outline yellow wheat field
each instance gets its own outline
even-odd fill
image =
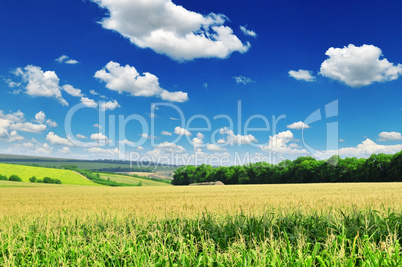
[[[117,188],[107,187],[75,186],[64,185],[60,186],[12,187],[0,187],[0,217],[16,216],[21,217],[32,216],[36,217],[56,215],[62,216],[67,215],[86,216],[96,214],[115,216],[131,214],[139,218],[150,219],[181,217],[194,217],[206,212],[216,214],[257,214],[268,211],[283,212],[294,210],[305,212],[327,210],[364,209],[368,208],[375,209],[400,209],[402,205],[402,183],[357,183],[353,184],[308,184],[274,185],[253,185],[181,187],[121,187]]]

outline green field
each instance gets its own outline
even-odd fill
[[[170,184],[161,182],[154,181],[147,179],[143,179],[135,177],[122,175],[108,174],[103,174],[101,173],[100,175],[102,179],[106,179],[110,178],[110,180],[126,184],[139,185],[137,184],[141,183],[141,186],[171,186]]]
[[[402,254],[400,244],[402,240],[402,199],[400,195],[402,183],[352,183],[348,184],[314,184],[203,186],[125,187],[61,186],[53,185],[32,187],[0,187],[0,266],[309,266],[402,266]],[[13,182],[3,182],[8,186]]]
[[[46,161],[24,160],[18,160],[14,161],[12,160],[2,161],[0,157],[0,161],[8,164],[29,165],[33,165],[42,167],[55,168],[60,168],[67,165],[73,165],[81,169],[96,170],[107,168],[126,168],[130,167],[129,163],[125,164],[117,163],[102,163],[98,162],[78,161]],[[173,173],[176,168],[170,167],[156,166],[152,166],[152,170],[156,172]],[[149,170],[145,167],[141,168],[142,167],[133,166],[136,168],[144,169],[144,171]]]
[[[82,185],[96,185],[96,184],[79,174],[73,171],[67,170],[57,169],[38,167],[10,164],[6,164],[0,163],[0,174],[8,177],[12,175],[17,175],[21,178],[23,182],[29,182],[30,177],[34,176],[38,179],[42,179],[45,177],[49,177],[55,179],[59,179],[63,184]]]

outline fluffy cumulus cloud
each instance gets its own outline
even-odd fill
[[[327,158],[334,154],[338,154],[342,157],[353,157],[362,158],[362,157],[366,158],[373,154],[377,154],[381,153],[388,154],[394,154],[402,150],[402,144],[392,145],[381,145],[376,143],[368,138],[360,144],[355,147],[351,147],[341,148],[337,151],[328,151],[321,157]]]
[[[303,155],[308,154],[308,151],[304,149],[298,149],[298,145],[293,143],[289,143],[294,139],[293,134],[291,131],[287,130],[288,131],[281,132],[275,135],[271,136],[270,135],[269,141],[267,145],[262,145],[261,144],[260,149],[266,152],[270,152],[270,151],[278,153],[284,155],[284,156],[289,155]]]
[[[119,104],[116,100],[111,100],[113,101],[104,102],[100,102],[100,109],[104,111],[107,110],[115,110],[116,108],[120,108],[121,106]]]
[[[381,49],[373,45],[368,45],[356,46],[350,43],[349,46],[342,48],[336,48],[332,47],[327,50],[326,54],[329,58],[324,61],[321,66],[320,73],[322,76],[339,81],[351,87],[357,87],[366,86],[376,82],[384,82],[397,79],[402,73],[402,65],[389,62],[386,58],[380,58],[383,56]]]
[[[38,112],[35,116],[35,120],[39,123],[43,123],[45,120],[46,116],[44,112],[42,111]]]
[[[310,128],[310,126],[301,121],[297,122],[296,122],[286,126],[289,129],[296,129],[298,130],[302,129],[306,129]]]
[[[56,127],[59,125],[54,121],[50,120],[52,119],[47,119],[49,120],[46,120],[46,124],[51,127]]]
[[[104,142],[107,142],[109,140],[107,136],[106,136],[101,133],[95,133],[91,135],[90,138],[92,140],[102,142],[100,141]]]
[[[76,61],[78,60],[72,59],[66,55],[63,55],[59,57],[54,60],[60,63],[71,64],[77,64],[80,62]]]
[[[50,144],[55,145],[65,146],[65,147],[69,146],[73,146],[73,145],[68,139],[64,138],[61,137],[57,135],[53,132],[49,132],[46,138],[46,140],[50,142]]]
[[[32,96],[41,97],[53,97],[57,99],[62,105],[68,106],[67,102],[62,96],[59,84],[59,79],[57,75],[54,71],[44,71],[38,66],[29,65],[24,68],[19,68],[15,71],[15,75],[21,77],[27,94]]]
[[[174,131],[175,134],[180,135],[191,136],[191,133],[186,129],[182,128],[179,126],[175,128]]]
[[[253,80],[247,77],[240,75],[241,76],[236,76],[232,78],[235,79],[236,83],[238,84],[242,84],[246,85],[254,82]]]
[[[167,131],[162,131],[161,134],[167,136],[172,136],[172,133],[171,133]]]
[[[241,134],[235,135],[234,132],[226,127],[225,128],[221,128],[219,131],[220,134],[228,136],[227,137],[227,139],[222,141],[220,140],[218,140],[218,144],[225,143],[231,145],[237,145],[250,144],[258,142],[258,141],[254,136],[250,134],[246,135],[239,135]]]
[[[298,71],[292,70],[289,71],[289,76],[295,78],[296,80],[300,80],[304,81],[311,82],[315,81],[315,77],[313,76],[311,71],[299,69]]]
[[[192,142],[193,144],[194,149],[199,148],[197,147],[201,147],[203,146],[203,142],[204,136],[202,133],[197,133],[197,137],[193,138]]]
[[[244,26],[240,26],[240,28],[243,33],[243,34],[253,37],[257,37],[257,36],[256,32],[252,31],[253,30],[249,30]]]
[[[397,132],[381,132],[379,135],[379,141],[401,141],[402,139],[402,137],[401,133]]]
[[[87,139],[87,137],[81,134],[77,134],[76,137],[76,138],[81,139]]]
[[[81,103],[88,107],[95,108],[98,106],[98,103],[92,99],[90,99],[86,97],[81,97]]]
[[[106,83],[106,88],[122,93],[128,93],[133,96],[154,97],[152,96],[159,97],[164,100],[176,102],[184,102],[188,100],[187,93],[180,91],[174,92],[170,92],[160,87],[159,81],[158,77],[150,73],[146,72],[141,75],[136,69],[135,67],[127,65],[123,66],[116,62],[110,61],[103,69],[96,72],[94,77],[95,77]]]
[[[174,143],[168,142],[164,142],[156,146],[153,151],[148,151],[147,154],[148,156],[152,157],[152,160],[159,160],[162,158],[166,158],[171,160],[171,156],[174,154],[182,154],[186,152],[185,148]]]
[[[102,26],[106,29],[113,30],[119,33],[141,48],[149,48],[160,54],[164,54],[173,59],[180,61],[192,60],[196,58],[225,58],[235,51],[242,53],[247,52],[250,46],[250,43],[243,44],[230,27],[224,25],[227,20],[226,16],[212,13],[205,16],[195,12],[190,11],[181,6],[175,4],[170,0],[142,0],[126,1],[104,0],[92,0],[101,7],[108,10],[108,16],[101,21]]]
[[[34,133],[40,133],[46,130],[47,126],[43,124],[36,124],[29,122],[21,123],[20,121],[19,123],[15,123],[11,125],[10,126],[11,129],[19,131]]]
[[[222,151],[227,149],[217,146],[219,145],[213,144],[208,144],[206,148],[208,149],[206,150],[213,151]]]
[[[58,126],[57,123],[50,119],[48,119],[46,120],[46,114],[42,111],[38,112],[35,116],[35,120],[34,121],[40,124],[42,124],[46,121],[46,125],[50,126],[51,127],[56,127]]]
[[[72,86],[68,84],[62,86],[63,90],[72,96],[77,97],[82,97],[83,95],[80,89],[77,89]]]
[[[4,137],[3,138],[8,136],[9,134],[9,133],[8,129],[10,125],[10,121],[9,120],[0,118],[0,137]]]

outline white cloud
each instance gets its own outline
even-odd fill
[[[295,122],[291,124],[286,126],[289,129],[295,129],[299,130],[302,129],[306,129],[310,128],[310,126],[301,121],[297,122]]]
[[[35,116],[35,122],[42,124],[45,122],[45,119],[47,125],[51,127],[56,127],[58,126],[56,122],[55,122],[50,119],[48,119],[46,121],[46,115],[43,111],[38,112]]]
[[[175,121],[180,120],[178,118],[170,117],[169,118],[170,120],[174,120]]]
[[[212,151],[222,151],[227,149],[218,146],[214,144],[207,144],[207,150]]]
[[[161,134],[167,136],[172,136],[172,133],[171,133],[167,131],[162,131]]]
[[[59,79],[54,71],[47,71],[43,72],[41,68],[33,65],[28,65],[23,69],[18,67],[14,74],[21,77],[24,84],[26,85],[25,88],[27,94],[32,96],[47,97],[53,97],[59,100],[62,105],[68,106],[67,102],[62,96],[59,85]]]
[[[117,101],[115,100],[111,101],[105,102],[102,103],[101,101],[100,105],[100,109],[104,111],[107,110],[116,110],[114,109],[119,108],[121,107]]]
[[[8,114],[4,114],[2,110],[0,110],[0,118],[5,119],[12,122],[22,122],[24,119],[24,113],[19,110],[16,112]]]
[[[222,128],[221,128],[219,132],[221,134],[234,135],[234,132],[226,127]]]
[[[283,155],[301,155],[308,154],[307,150],[303,149],[298,149],[298,146],[292,145],[294,144],[289,144],[290,141],[294,140],[292,131],[286,130],[288,131],[281,132],[273,136],[270,136],[269,140],[268,145],[263,146],[261,144],[260,149],[266,152],[270,152],[270,151],[279,153]]]
[[[101,7],[107,9],[109,17],[104,18],[101,22],[102,26],[107,29],[116,31],[141,48],[150,48],[160,54],[164,54],[175,60],[181,61],[192,60],[196,58],[209,58],[213,57],[222,58],[226,58],[232,53],[236,51],[243,53],[247,52],[250,46],[250,43],[243,44],[233,32],[231,28],[223,25],[228,20],[225,15],[212,13],[206,16],[187,10],[181,6],[175,4],[170,0],[150,0],[144,1],[140,0],[130,1],[92,0]]]
[[[219,139],[217,142],[217,144],[224,144],[227,142],[223,139]]]
[[[105,142],[109,140],[107,136],[106,136],[101,133],[95,133],[91,135],[90,138],[92,140],[97,141],[101,141]]]
[[[247,77],[240,75],[241,76],[233,77],[235,80],[237,84],[242,84],[246,85],[250,83],[254,82],[254,81]]]
[[[63,90],[72,96],[77,97],[82,97],[83,95],[81,90],[79,89],[77,89],[72,86],[68,84],[62,86]]]
[[[289,72],[289,76],[295,78],[297,80],[301,80],[309,82],[311,82],[315,81],[315,77],[313,76],[311,71],[299,69],[298,71],[290,70]]]
[[[204,136],[202,133],[197,133],[197,137],[193,138],[192,143],[193,143],[193,147],[196,148],[201,147],[203,146],[203,142]]]
[[[170,92],[166,90],[162,90],[162,92],[160,95],[161,99],[168,101],[177,102],[181,103],[184,102],[188,101],[188,94],[182,91]]]
[[[381,132],[379,135],[379,141],[401,141],[402,139],[402,137],[401,133],[397,132]]]
[[[127,140],[119,141],[119,144],[123,145],[132,146],[130,147],[135,147],[135,143],[126,139]]]
[[[151,139],[151,137],[146,133],[142,133],[141,136],[142,137],[147,139]]]
[[[60,63],[72,64],[76,64],[79,63],[77,60],[69,58],[68,56],[64,55],[60,56],[60,57],[55,59],[55,61],[56,61]]]
[[[9,133],[8,134],[8,129],[10,125],[10,121],[6,119],[1,119],[0,117],[0,137],[7,137]]]
[[[72,153],[69,147],[63,147],[63,148],[58,150],[58,152],[62,153],[63,154],[68,154]]]
[[[242,145],[243,144],[249,144],[254,143],[258,141],[254,136],[250,134],[246,135],[242,136],[244,135],[237,134],[239,135],[232,135],[228,137],[228,143],[233,145],[234,144]]]
[[[57,135],[53,132],[49,132],[46,138],[46,140],[50,142],[50,144],[54,145],[69,146],[73,146],[73,145],[68,139],[64,138],[61,137]]]
[[[58,124],[50,119],[48,119],[47,121],[46,119],[46,123],[49,127],[53,127],[53,128],[58,126]]]
[[[128,65],[122,66],[118,63],[110,61],[103,69],[96,72],[94,77],[95,77],[106,83],[106,88],[116,91],[120,93],[126,92],[134,96],[153,97],[159,97],[164,100],[178,102],[184,102],[188,100],[187,93],[180,91],[174,92],[170,92],[160,87],[158,77],[150,73],[146,72],[141,75],[137,72],[136,68]]]
[[[170,156],[169,154],[173,153],[176,154],[181,154],[187,151],[181,146],[177,145],[174,143],[167,142],[163,142],[155,147],[155,149],[151,151],[148,151],[147,154],[153,157],[156,159],[160,157],[163,157]]]
[[[355,157],[362,158],[362,157],[366,158],[370,156],[372,154],[377,154],[381,153],[388,154],[394,154],[402,150],[402,146],[401,144],[395,145],[388,145],[390,146],[376,144],[375,142],[368,138],[360,144],[355,147],[340,148],[338,151],[328,151],[324,154],[321,156],[325,156],[327,158],[331,155],[335,154],[339,154],[340,156],[347,157]]]
[[[175,134],[180,135],[191,136],[191,133],[187,130],[179,126],[175,128],[174,131]]]
[[[92,140],[96,142],[94,143],[90,143],[92,147],[99,146],[104,146],[111,143],[112,142],[108,137],[101,133],[95,133],[90,136],[91,141]]]
[[[89,107],[94,108],[98,106],[98,103],[92,99],[90,99],[85,97],[81,97],[81,101],[80,99],[81,103],[82,103],[86,106]]]
[[[218,144],[227,143],[231,145],[236,145],[249,144],[254,143],[258,141],[254,136],[250,134],[246,135],[239,135],[241,134],[235,135],[234,132],[226,127],[220,129],[219,133],[223,135],[227,135],[227,139],[226,141],[222,139],[218,140]]]
[[[90,90],[90,94],[99,96],[100,97],[106,99],[108,99],[108,97],[100,94],[94,90]]]
[[[46,116],[44,112],[43,111],[39,111],[35,116],[35,120],[39,123],[43,123],[45,120]]]
[[[250,30],[249,30],[244,26],[240,26],[240,28],[243,33],[243,34],[254,37],[257,37],[257,35],[254,31]]]
[[[87,151],[91,153],[97,157],[104,158],[122,158],[125,156],[121,154],[118,148],[111,149],[107,149],[99,147],[92,147],[87,149]]]
[[[21,86],[21,83],[15,82],[10,79],[6,79],[4,80],[10,88],[13,88]]]
[[[102,128],[102,126],[98,124],[94,124],[93,127],[98,128],[100,131]]]
[[[24,137],[20,136],[17,132],[17,130],[16,132],[15,130],[11,132],[8,138],[8,142],[13,142],[20,141],[24,140]]]
[[[320,73],[323,76],[342,82],[351,87],[357,87],[366,86],[376,82],[383,82],[397,79],[402,73],[402,65],[400,64],[395,65],[389,62],[386,58],[380,59],[382,57],[382,53],[381,49],[373,45],[364,45],[357,47],[350,43],[349,46],[342,48],[336,48],[332,47],[327,50],[326,54],[329,58],[324,61],[321,66]]]
[[[81,134],[77,134],[76,137],[76,138],[81,139],[87,139],[87,137]]]
[[[10,127],[11,129],[21,131],[35,133],[40,133],[46,130],[47,126],[43,124],[34,124],[30,122],[25,122],[27,123],[17,123],[10,125]]]

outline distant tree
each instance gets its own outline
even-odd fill
[[[8,180],[8,177],[4,175],[0,175],[0,180]]]
[[[34,176],[30,178],[29,177],[29,181],[33,183],[36,183],[37,182],[37,178]]]
[[[11,175],[9,178],[9,181],[17,181],[21,182],[22,180],[19,176],[15,175]]]
[[[57,184],[61,184],[61,181],[58,179],[54,179],[49,177],[45,177],[44,179],[43,177],[43,183]]]

